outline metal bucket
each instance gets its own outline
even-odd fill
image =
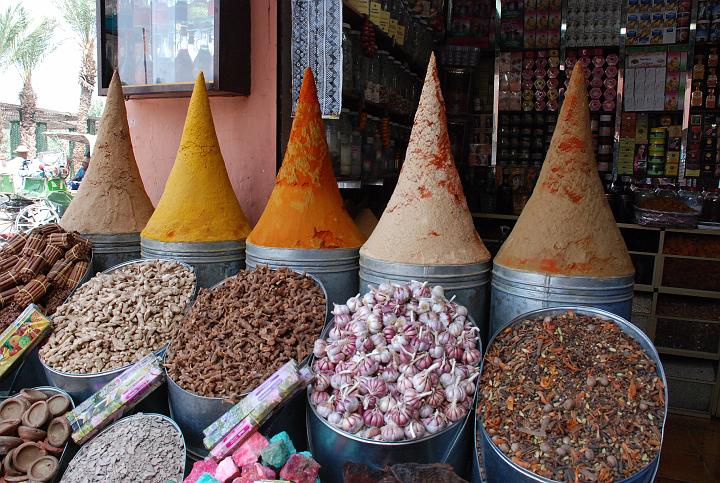
[[[177,243],[163,242],[141,237],[141,258],[150,258],[171,259],[185,262],[195,268],[198,284],[202,288],[208,288],[228,277],[236,274],[245,267],[245,241],[202,242],[198,243],[182,242]]]
[[[157,417],[163,419],[171,424],[177,432],[180,438],[183,443],[184,453],[187,454],[187,447],[185,439],[181,430],[175,421],[165,415],[154,413],[140,413],[129,416],[126,416],[114,422],[100,432],[92,438],[94,439],[106,432],[118,424],[123,424],[124,421],[148,416]],[[174,481],[180,482],[184,478],[187,465],[187,461],[185,457],[183,457],[183,470]],[[91,443],[87,443],[77,453],[75,457],[81,456],[90,444]]]
[[[492,274],[490,312],[490,337],[508,322],[525,313],[544,308],[573,305],[588,306],[608,311],[625,319],[630,320],[634,285],[634,276],[600,278],[596,277],[575,277],[550,275],[507,268],[496,263],[493,268]]]
[[[203,431],[234,405],[223,398],[215,397],[208,397],[193,393],[181,388],[171,377],[165,370],[168,383],[168,398],[171,416],[178,424],[187,440],[188,455],[197,459],[203,459],[209,454],[203,443]],[[302,425],[302,419],[295,417],[283,418],[283,424],[276,424],[272,426],[279,428],[275,432],[285,430],[292,434],[298,434],[298,429],[289,426]],[[327,300],[327,293],[323,284],[316,276],[306,274],[319,285],[325,295],[326,303],[326,313],[330,313]],[[281,413],[303,414],[293,405],[291,410]],[[227,280],[223,280],[209,288],[213,290],[222,285]],[[304,398],[297,398],[293,399],[304,405]],[[328,327],[327,322],[320,336],[326,333]],[[300,364],[306,364],[312,354]],[[240,395],[243,398],[248,393]],[[273,424],[268,421],[266,424]]]
[[[64,389],[75,401],[81,402],[85,400],[134,364],[130,364],[116,369],[98,373],[86,374],[73,374],[59,371],[48,366],[42,360],[38,360],[48,381],[51,385]],[[111,273],[118,269],[131,264],[145,263],[150,260],[135,260],[122,263],[104,271],[103,273]],[[197,280],[195,286],[184,312],[187,312],[192,305],[197,291]],[[154,353],[159,357],[163,358],[167,348],[166,345]],[[194,268],[186,263],[177,262],[188,268],[194,272]]]
[[[135,260],[140,258],[140,233],[128,233],[126,234],[83,234],[81,235],[92,242],[93,259],[92,264],[93,269],[91,275],[101,272],[126,261]]]
[[[392,282],[425,281],[433,285],[441,285],[445,290],[445,294],[448,299],[454,296],[456,302],[466,307],[480,329],[481,338],[486,341],[487,329],[488,325],[486,312],[487,302],[487,286],[489,278],[490,262],[458,265],[416,265],[388,262],[374,259],[360,255],[359,275],[361,292],[366,291],[368,284],[376,286],[384,282]]]
[[[320,280],[328,293],[328,303],[344,304],[351,297],[358,294],[358,270],[359,248],[347,249],[299,249],[266,247],[247,243],[246,264],[248,268],[254,268],[258,265],[267,265],[272,268],[287,267],[295,271],[308,273]]]
[[[625,319],[607,311],[589,307],[566,306],[536,310],[522,315],[502,325],[500,329],[510,326],[528,318],[552,316],[564,313],[570,309],[580,315],[597,316],[614,322],[627,334],[637,341],[647,354],[656,364],[658,374],[665,387],[664,399],[666,403],[661,432],[661,445],[668,411],[668,395],[667,382],[662,364],[658,354],[652,342],[643,332]],[[481,421],[481,415],[478,415],[476,437],[476,451],[480,448],[488,482],[519,483],[533,482],[550,483],[554,481],[539,476],[515,464],[492,442]],[[630,477],[621,481],[625,483],[649,483],[654,481],[660,462],[660,452],[645,468]],[[488,346],[488,351],[494,342],[495,336]],[[484,362],[484,357],[481,367],[481,379]],[[481,393],[480,384],[478,384],[479,393]]]

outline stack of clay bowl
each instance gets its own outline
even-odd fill
[[[23,389],[15,396],[7,399],[0,404],[0,455],[2,462],[0,473],[2,481],[12,482],[18,481],[49,482],[55,478],[60,468],[60,459],[71,433],[65,414],[72,409],[72,402],[66,394],[54,388],[38,388],[36,389]]]

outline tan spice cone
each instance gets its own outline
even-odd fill
[[[385,210],[371,236],[361,249],[361,255],[374,259],[392,262],[423,265],[468,264],[488,261],[490,255],[476,231],[467,204],[460,179],[451,152],[444,101],[442,96],[435,59],[432,54],[429,64],[405,159],[397,185]]]
[[[581,63],[577,62],[573,71],[554,134],[534,191],[510,235],[493,262],[508,268],[559,275],[608,277],[632,275],[634,268],[626,247],[604,194],[592,148],[587,92]]]
[[[203,74],[199,73],[194,87],[178,152],[163,193],[154,213],[140,236],[164,242],[197,242],[240,241],[245,239],[250,231],[250,226],[240,206],[229,179],[216,134]]]
[[[145,227],[153,212],[153,206],[145,190],[135,158],[131,141],[124,99],[119,75],[115,71],[110,84],[106,103],[89,167],[81,183],[77,194],[62,217],[60,224],[65,230],[91,234],[114,234],[137,233]]]

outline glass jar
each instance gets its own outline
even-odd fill
[[[350,32],[350,25],[346,23],[342,23],[342,44],[343,66],[342,72],[343,74],[342,86],[343,92],[350,92],[354,89],[353,65],[353,44]]]
[[[377,55],[379,59],[378,88],[377,100],[373,102],[384,104],[388,103],[389,86],[390,82],[388,77],[390,73],[390,65],[388,52],[383,50],[378,50]]]
[[[352,69],[354,91],[358,97],[363,97],[363,90],[365,85],[365,81],[363,69],[364,57],[362,50],[361,33],[357,30],[351,30],[349,33],[352,46],[352,60],[353,64]]]
[[[364,63],[365,81],[364,98],[367,102],[378,103],[378,90],[380,78],[379,77],[380,70],[379,63],[379,58],[377,55],[372,57],[366,57]]]
[[[714,189],[704,193],[702,211],[700,218],[704,221],[716,223],[720,223],[720,189]]]
[[[375,152],[375,138],[377,134],[376,130],[377,120],[374,116],[367,116],[367,120],[362,145],[362,176],[366,176],[371,175],[375,162],[376,153]]]
[[[351,111],[348,116],[351,127],[350,142],[351,171],[350,176],[359,177],[362,172],[362,155],[363,137],[358,128],[359,120],[359,116],[357,112],[353,112]]]

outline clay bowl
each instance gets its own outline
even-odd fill
[[[20,472],[16,471],[14,467],[12,462],[14,453],[15,453],[15,449],[12,449],[5,457],[3,461],[3,469],[6,480],[8,476],[16,476],[21,474]]]
[[[46,401],[37,401],[30,406],[24,413],[21,418],[22,424],[24,426],[38,428],[46,424],[51,417],[51,414]]]
[[[27,474],[30,480],[40,482],[46,482],[51,480],[59,472],[59,462],[54,456],[43,456],[32,463]]]
[[[39,441],[45,439],[47,432],[41,429],[31,427],[23,426],[19,426],[17,429],[18,436],[24,440],[30,442],[34,442]]]
[[[0,422],[0,436],[12,436],[16,434],[16,429],[20,426],[21,420],[19,419],[10,419],[12,420],[7,420]]]
[[[25,443],[16,448],[12,456],[12,464],[15,469],[20,472],[25,473],[29,470],[33,463],[40,458],[46,455],[46,451],[41,448],[36,444],[31,442],[29,443]]]
[[[53,417],[63,414],[69,410],[71,405],[69,398],[62,394],[58,394],[51,397],[46,401],[49,409]]]
[[[0,421],[21,419],[23,414],[30,406],[29,402],[22,398],[15,397],[4,400],[0,405]]]
[[[19,446],[23,442],[20,438],[13,436],[0,436],[0,456],[6,455],[10,453],[13,449]]]
[[[34,389],[25,388],[20,391],[19,396],[27,400],[32,404],[38,401],[43,401],[48,399],[48,395],[41,391]]]
[[[49,425],[47,431],[47,441],[51,446],[58,447],[63,447],[70,436],[71,432],[71,428],[70,425],[65,417],[59,417],[52,420]]]

